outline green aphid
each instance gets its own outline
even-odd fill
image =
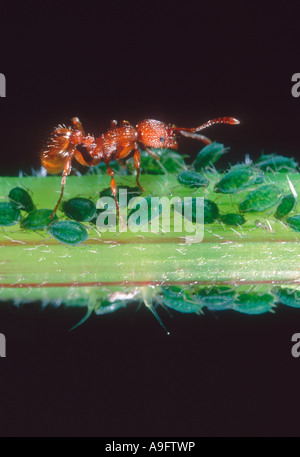
[[[234,306],[234,310],[244,314],[253,315],[257,315],[269,312],[273,312],[272,311],[275,305],[275,301],[273,296],[269,294],[263,294],[263,295],[251,293],[243,293],[238,296]]]
[[[214,142],[210,144],[201,149],[196,158],[193,164],[195,171],[199,171],[215,163],[219,160],[222,155],[228,152],[229,148],[224,148],[224,145],[219,143]]]
[[[210,310],[218,311],[232,309],[235,301],[236,292],[228,287],[221,286],[219,287],[205,287],[198,290],[194,291],[191,297],[194,301],[198,303],[201,307],[205,307]]]
[[[93,201],[86,198],[73,198],[69,200],[62,203],[62,208],[64,213],[71,219],[84,222],[91,221],[95,217],[96,213],[96,207]]]
[[[272,153],[273,154],[262,155],[256,163],[257,167],[264,171],[268,171],[285,172],[296,171],[298,164],[293,158],[283,156]]]
[[[59,241],[65,244],[73,245],[77,245],[85,242],[88,238],[88,234],[86,229],[79,222],[73,221],[57,221],[50,224],[47,231]]]
[[[168,173],[177,173],[181,170],[185,169],[186,168],[186,164],[183,157],[187,157],[170,150],[167,150],[162,154],[160,162],[165,169]],[[157,164],[160,168],[161,171],[162,169],[156,160],[156,166]],[[150,172],[145,169],[145,170],[148,174]],[[156,159],[150,158],[154,161]]]
[[[48,225],[52,222],[56,220],[57,220],[57,216],[55,214],[51,220],[50,216],[51,216],[53,211],[49,209],[41,209],[32,212],[21,221],[21,227],[25,229],[34,230],[38,230],[47,228]]]
[[[281,303],[287,306],[294,308],[300,308],[300,291],[295,290],[287,288],[284,288],[277,286],[272,289],[272,292]]]
[[[141,189],[138,187],[122,186],[118,186],[117,198],[120,207],[127,207],[130,200],[133,198],[140,196],[142,193]],[[100,192],[100,198],[105,197],[109,197],[113,198],[111,189],[110,187],[105,189]],[[125,199],[120,201],[120,191],[122,190],[126,190],[127,192],[127,202]]]
[[[242,212],[262,212],[267,210],[275,206],[279,201],[281,197],[282,193],[280,189],[273,184],[269,184],[260,187],[257,189],[249,193],[239,205],[239,210]]]
[[[214,189],[215,192],[227,194],[235,194],[251,187],[255,184],[257,184],[257,178],[260,182],[262,173],[258,172],[254,169],[246,165],[237,165],[232,167],[230,171],[223,176],[215,186]]]
[[[298,232],[300,232],[300,214],[297,214],[297,215],[290,217],[286,220],[287,223],[289,227]]]
[[[246,223],[246,221],[244,217],[242,215],[234,213],[229,213],[227,214],[221,215],[220,218],[221,222],[229,226],[240,226]]]
[[[0,226],[12,226],[16,224],[21,218],[21,214],[19,209],[13,204],[10,202],[0,202]]]
[[[209,184],[209,180],[200,174],[196,172],[190,171],[183,171],[178,174],[177,178],[180,184],[192,188],[207,187]]]
[[[186,164],[183,157],[188,157],[169,149],[155,149],[153,152],[158,156],[159,160],[154,157],[150,156],[148,152],[144,151],[141,151],[141,173],[145,174],[164,175],[167,173],[178,173],[186,168]],[[127,162],[127,168],[129,172],[134,174],[136,172],[133,160],[129,159]]]
[[[294,208],[296,204],[296,200],[295,196],[291,193],[291,194],[285,196],[277,208],[276,212],[274,216],[278,219],[282,219],[290,213]]]
[[[159,199],[151,196],[150,195],[146,197],[143,198],[146,202],[145,207],[144,203],[140,204],[137,199],[137,201],[133,208],[129,210],[128,217],[128,219],[135,213],[138,211],[140,215],[135,221],[136,225],[139,225],[145,221],[149,222],[158,217],[159,217],[162,212],[163,208],[162,204],[159,203]],[[140,211],[141,206],[142,204],[142,211],[141,209]],[[143,211],[144,207],[145,211]]]
[[[160,297],[161,304],[177,311],[183,313],[200,313],[202,308],[200,304],[189,299],[182,288],[175,286],[173,287],[163,288],[162,294]]]
[[[208,199],[203,199],[204,211],[204,224],[211,224],[215,222],[219,217],[219,210],[217,205],[212,201]],[[191,211],[192,217],[192,222],[194,223],[196,222],[197,212],[197,201],[195,197],[191,198],[192,203],[192,207]],[[188,219],[189,219],[189,215],[188,217],[189,211],[185,210],[186,205],[184,202],[184,209],[182,213]],[[190,205],[190,199],[189,201],[188,205],[189,203]]]
[[[16,187],[12,189],[11,190],[8,196],[10,200],[18,209],[23,210],[29,213],[36,210],[36,208],[29,193],[24,189],[20,187]]]

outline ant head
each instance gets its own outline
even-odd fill
[[[146,147],[153,148],[164,148],[177,149],[178,145],[172,127],[168,126],[162,122],[154,120],[148,119],[139,123],[136,127],[138,134],[138,141]]]

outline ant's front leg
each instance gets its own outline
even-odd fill
[[[201,134],[194,133],[194,129],[183,129],[178,132],[183,136],[194,139],[202,141],[204,144],[208,145],[212,143],[212,141],[208,138],[205,136]]]

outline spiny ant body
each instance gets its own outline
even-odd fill
[[[45,169],[52,174],[62,173],[62,179],[61,194],[53,211],[52,218],[56,212],[62,199],[67,176],[70,174],[73,158],[83,166],[97,166],[102,160],[106,165],[108,174],[111,178],[111,188],[118,214],[119,210],[117,195],[117,187],[114,177],[114,172],[109,165],[112,160],[123,161],[133,156],[135,167],[137,171],[136,182],[140,189],[144,191],[139,181],[140,171],[140,148],[144,149],[158,160],[160,158],[149,148],[165,148],[178,149],[177,137],[180,135],[199,140],[209,145],[212,141],[197,132],[216,124],[239,124],[239,121],[231,117],[222,117],[211,120],[196,128],[182,128],[166,124],[160,121],[148,119],[138,123],[135,127],[125,120],[119,127],[116,121],[111,121],[111,128],[105,133],[95,139],[93,135],[86,135],[79,119],[75,117],[72,121],[72,126],[68,127],[60,126],[53,130],[47,145],[41,152],[41,162]]]

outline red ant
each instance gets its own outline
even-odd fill
[[[206,144],[210,144],[211,140],[197,132],[216,124],[239,124],[239,121],[231,117],[221,117],[211,120],[196,128],[181,128],[174,125],[167,125],[160,121],[148,119],[141,122],[134,127],[128,121],[123,121],[121,126],[117,127],[117,121],[112,121],[110,130],[95,139],[91,134],[86,135],[79,119],[75,117],[71,119],[73,125],[68,127],[60,126],[53,130],[46,146],[41,153],[41,162],[45,169],[52,174],[62,173],[62,183],[60,196],[51,217],[55,214],[62,199],[67,176],[70,174],[73,156],[83,166],[95,166],[103,160],[107,168],[107,173],[111,178],[111,189],[115,202],[118,215],[119,207],[117,197],[117,187],[114,177],[114,172],[109,165],[112,160],[124,161],[133,155],[135,167],[137,171],[136,180],[138,186],[144,192],[139,180],[140,172],[140,146],[159,161],[158,156],[148,148],[163,148],[178,149],[177,136],[181,135],[202,141]]]

